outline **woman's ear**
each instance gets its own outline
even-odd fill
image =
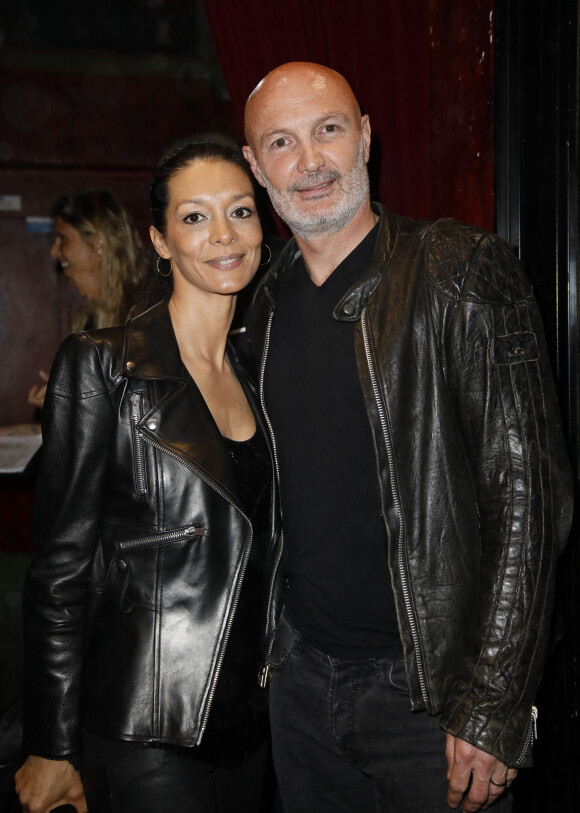
[[[103,254],[103,241],[101,237],[97,234],[93,234],[90,238],[90,244],[95,252],[101,258]]]
[[[154,226],[150,226],[149,232],[151,240],[156,251],[158,255],[164,259],[170,259],[171,255],[167,248],[163,236]]]

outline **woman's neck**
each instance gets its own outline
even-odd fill
[[[226,344],[236,305],[236,295],[224,296],[208,295],[207,297],[194,295],[190,296],[178,295],[174,292],[169,301],[169,311],[181,355],[186,366],[202,364],[201,365],[220,369],[224,366]]]

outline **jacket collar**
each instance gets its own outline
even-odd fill
[[[138,316],[128,321],[126,325],[122,358],[122,375],[131,378],[169,380],[182,381],[184,374],[184,369],[168,309],[168,301],[164,300]]]
[[[383,275],[392,258],[397,242],[400,228],[398,216],[390,212],[378,203],[372,203],[373,211],[379,215],[377,238],[372,262],[367,272],[341,299],[333,311],[334,318],[340,321],[358,321],[364,308]],[[278,286],[283,275],[289,272],[300,253],[294,237],[285,247],[278,261],[264,280],[264,292],[274,306]]]
[[[376,242],[372,261],[368,270],[340,300],[333,311],[333,316],[336,320],[353,322],[359,320],[363,309],[388,268],[399,237],[399,218],[387,210],[379,204],[372,204],[374,212],[379,214],[379,221]]]
[[[187,371],[181,359],[166,300],[127,322],[122,356],[123,376],[136,379],[174,381],[178,386],[168,388],[160,401],[155,403],[139,423],[140,430],[183,461],[194,465],[196,470],[204,473],[209,483],[226,492],[236,504],[240,505],[237,476],[217,426],[196,384]],[[227,354],[244,390],[259,426],[267,437],[257,400],[255,386],[249,379],[247,373],[232,344],[228,341]]]

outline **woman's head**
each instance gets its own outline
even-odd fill
[[[151,213],[153,225],[150,230],[152,240],[160,258],[161,274],[172,273],[173,287],[189,283],[210,293],[235,294],[250,281],[259,266],[262,234],[257,212],[253,177],[240,149],[230,144],[212,141],[196,141],[182,146],[161,161],[154,172],[150,192]]]
[[[54,239],[50,255],[59,260],[68,279],[91,304],[97,326],[104,326],[125,320],[128,302],[134,295],[144,277],[146,262],[142,242],[127,211],[119,201],[107,190],[91,190],[80,194],[63,196],[51,207],[54,220]]]

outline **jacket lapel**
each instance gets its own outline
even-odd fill
[[[234,469],[217,426],[197,386],[181,360],[166,301],[165,300],[127,323],[122,361],[122,373],[126,378],[160,382],[155,387],[154,405],[139,422],[139,429],[157,445],[196,470],[211,485],[223,491],[238,504],[237,482]]]
[[[140,424],[142,431],[156,442],[190,466],[194,467],[210,484],[227,492],[228,496],[238,503],[237,482],[233,466],[218,428],[200,392],[191,376],[184,369],[184,377],[177,387],[172,387],[143,418]]]

